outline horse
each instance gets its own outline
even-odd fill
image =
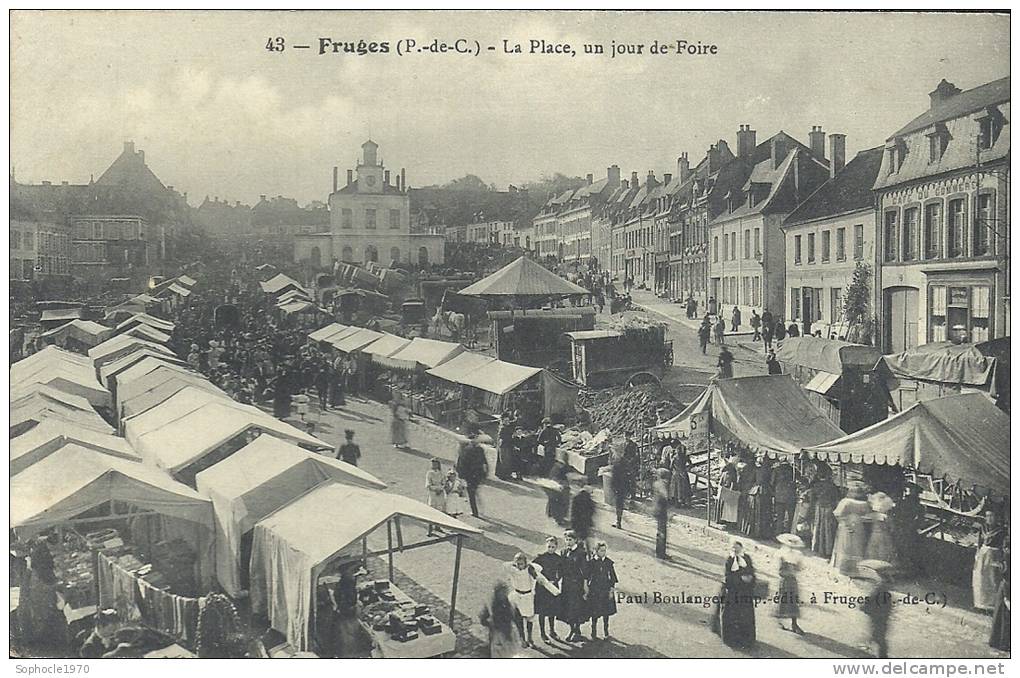
[[[463,314],[452,311],[444,311],[441,306],[437,310],[431,321],[432,331],[439,336],[443,335],[442,329],[445,328],[455,341],[461,341],[465,336],[465,330],[467,327],[467,316]]]

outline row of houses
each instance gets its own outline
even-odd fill
[[[826,134],[820,126],[811,127],[805,144],[783,130],[760,142],[750,124],[737,129],[735,150],[721,138],[695,163],[683,152],[673,172],[623,178],[614,164],[598,182],[589,174],[585,186],[551,197],[529,226],[536,254],[568,263],[594,260],[620,280],[627,278],[665,298],[681,301],[693,298],[703,313],[711,298],[727,310],[738,306],[744,314],[765,309],[822,336],[847,336],[844,297],[855,277],[867,290],[866,332],[886,351],[901,351],[919,344],[952,339],[978,342],[1009,334],[1009,77],[963,91],[944,80],[930,93],[929,107],[878,145],[847,159],[845,134]]]

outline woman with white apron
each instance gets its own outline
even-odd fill
[[[1005,540],[1005,530],[1000,526],[997,514],[992,511],[986,511],[984,524],[979,527],[977,552],[975,558],[972,576],[973,603],[975,608],[993,611],[998,601],[998,591],[1002,576],[1002,565],[1003,547]]]

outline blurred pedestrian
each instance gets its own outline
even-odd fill
[[[740,310],[738,306],[734,305],[731,316],[731,332],[738,332],[740,327],[742,318]]]
[[[345,429],[345,443],[339,447],[336,454],[336,458],[347,463],[357,466],[361,455],[360,447],[354,442],[355,432],[350,429]]]
[[[838,524],[831,560],[831,565],[841,573],[852,577],[856,576],[858,563],[863,559],[867,545],[866,518],[871,512],[863,485],[860,481],[850,481],[848,491],[848,496],[840,500],[833,512]]]
[[[457,462],[457,472],[459,477],[465,481],[472,516],[479,517],[479,513],[477,501],[477,492],[480,485],[488,475],[489,471],[488,463],[481,445],[477,441],[478,431],[474,428],[470,428],[467,433],[467,441],[461,444]]]
[[[755,309],[752,309],[749,323],[753,331],[752,342],[760,341],[762,338],[760,330],[762,321],[761,316],[758,315]]]
[[[489,603],[481,612],[479,616],[480,623],[489,630],[489,652],[490,658],[514,658],[521,656],[521,645],[514,631],[515,624],[514,620],[515,612],[514,607],[509,598],[509,586],[504,582],[499,580],[494,587],[493,593]]]
[[[780,621],[780,627],[787,630],[782,623],[781,619],[791,619],[791,626],[789,630],[800,635],[805,635],[798,623],[800,612],[800,597],[798,575],[802,566],[802,550],[804,546],[803,540],[796,535],[787,533],[778,535],[777,540],[783,545],[778,554],[779,560],[778,575],[780,579],[779,590],[777,594],[778,602],[775,615]]]
[[[1001,574],[1001,565],[1005,540],[1005,531],[1000,524],[998,516],[994,511],[988,510],[978,532],[978,547],[973,566],[972,579],[973,604],[975,608],[991,611],[996,607]]]
[[[669,515],[669,491],[667,483],[670,476],[670,471],[661,467],[657,472],[657,478],[653,485],[653,515],[656,520],[656,557],[663,560],[668,560],[667,549],[667,530]]]
[[[891,577],[893,566],[888,562],[873,560],[863,560],[859,564],[862,573],[874,582],[869,589],[861,610],[869,617],[870,642],[874,649],[876,658],[884,659],[888,657],[888,630],[892,609],[892,595],[890,589]]]
[[[998,601],[995,609],[989,643],[992,648],[1007,652],[1011,652],[1011,616],[1009,542],[1004,543],[1004,557],[1001,563],[1001,572],[1002,580],[998,594]]]
[[[391,439],[394,447],[400,449],[408,449],[407,427],[407,423],[409,419],[409,412],[403,400],[403,396],[395,394],[392,399],[390,406],[391,410]]]
[[[587,489],[583,485],[579,491],[575,493],[571,500],[570,511],[570,522],[571,528],[579,540],[587,542],[592,529],[595,509],[594,503]]]
[[[722,345],[725,343],[725,319],[720,315],[717,322],[714,327],[715,340],[717,344]]]
[[[706,353],[707,346],[710,341],[711,335],[711,322],[707,315],[703,319],[701,324],[698,329],[698,333],[699,343],[702,353]]]

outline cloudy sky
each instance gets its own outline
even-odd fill
[[[604,176],[606,166],[619,163],[624,173],[670,172],[684,150],[695,162],[716,139],[725,138],[734,150],[737,126],[749,122],[762,140],[782,128],[805,142],[811,125],[847,134],[848,154],[877,144],[927,106],[927,94],[943,77],[965,89],[1008,75],[1009,17],[973,14],[465,12],[19,12],[12,14],[11,161],[19,181],[83,181],[102,172],[131,139],[158,176],[197,203],[206,195],[252,203],[260,193],[323,201],[331,186],[333,166],[354,167],[360,144],[371,134],[389,168],[406,167],[410,186],[440,183],[471,172],[502,187],[556,172]],[[482,43],[483,55],[431,54],[396,55],[396,42],[407,37],[424,44],[461,38]],[[391,53],[383,55],[317,54],[318,39],[389,41]],[[503,54],[503,39],[527,49],[531,39],[571,44],[578,56]],[[716,56],[649,55],[652,41],[674,44],[678,40],[717,45]],[[644,55],[585,56],[583,43],[609,45],[644,44]],[[267,52],[266,41],[276,35],[313,49]]]

